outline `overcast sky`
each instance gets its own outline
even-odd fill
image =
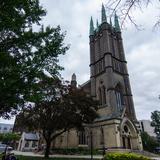
[[[138,119],[150,119],[151,112],[155,110],[160,110],[160,100],[158,100],[158,96],[160,93],[160,86],[159,82],[160,78],[160,31],[153,31],[153,25],[155,22],[158,15],[158,7],[154,1],[148,8],[144,8],[143,12],[135,10],[133,13],[135,19],[138,24],[142,25],[141,31],[136,30],[134,26],[127,22],[122,32],[126,58],[128,62],[128,67],[130,78],[134,101],[136,113]],[[78,84],[81,84],[88,80],[89,80],[89,44],[89,25],[91,15],[96,23],[96,19],[101,20],[101,9],[102,1],[105,5],[105,0],[39,0],[43,6],[47,11],[47,16],[43,20],[44,25],[56,26],[60,24],[62,31],[66,31],[66,36],[65,43],[71,45],[69,50],[66,55],[60,58],[60,63],[65,69],[62,73],[62,75],[65,79],[70,80],[73,73],[76,73],[77,77]],[[106,12],[107,15],[107,9]]]

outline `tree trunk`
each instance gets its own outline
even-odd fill
[[[49,158],[50,151],[51,141],[49,138],[47,141],[46,139],[46,143],[45,154],[45,158]]]

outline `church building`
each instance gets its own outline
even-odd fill
[[[142,150],[142,144],[139,131],[136,126],[138,123],[136,117],[130,83],[129,79],[129,75],[127,69],[127,62],[125,56],[123,45],[121,32],[119,24],[117,15],[114,16],[114,25],[112,25],[112,22],[108,23],[104,6],[102,5],[101,25],[97,24],[96,28],[94,27],[92,17],[90,23],[90,33],[89,37],[90,51],[90,80],[80,86],[84,89],[84,91],[91,95],[95,99],[100,100],[100,105],[98,111],[100,117],[94,121],[92,125],[86,127],[85,131],[81,132],[74,130],[69,131],[57,138],[54,145],[59,148],[64,147],[72,148],[75,147],[90,147],[92,139],[94,149],[95,148],[120,149],[125,149]],[[76,76],[77,75],[73,74],[71,84],[76,86]]]

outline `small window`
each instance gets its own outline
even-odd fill
[[[29,143],[30,142],[26,141],[25,146],[26,147],[28,148],[29,147]]]
[[[35,141],[34,142],[33,140],[32,145],[33,148],[37,146],[37,145]]]
[[[125,124],[124,129],[124,130],[127,134],[128,132],[128,128]]]

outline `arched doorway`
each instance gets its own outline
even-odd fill
[[[132,122],[127,118],[124,118],[121,124],[121,146],[126,149],[138,149],[138,142],[139,144],[138,138],[138,134],[136,129]]]

